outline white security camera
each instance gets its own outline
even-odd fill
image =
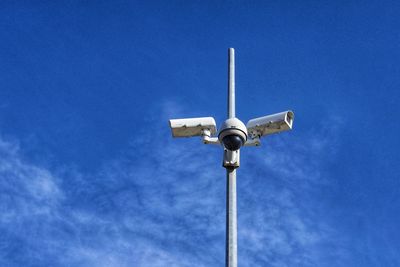
[[[247,130],[245,125],[239,119],[235,118],[229,118],[222,124],[221,129],[218,135],[218,137],[219,141],[223,144],[225,148],[231,151],[234,151],[240,149],[240,147],[244,145],[244,144],[247,140]]]
[[[200,118],[173,119],[169,120],[170,128],[171,128],[173,137],[183,137],[202,136],[206,132],[209,136],[215,134],[217,130],[216,125],[214,118],[210,117],[202,117]]]
[[[266,116],[252,119],[248,122],[246,126],[248,131],[252,138],[257,138],[263,136],[272,134],[292,129],[293,122],[294,118],[294,113],[291,111],[286,111],[284,112],[278,113],[271,115]]]

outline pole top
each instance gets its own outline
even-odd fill
[[[229,64],[228,71],[228,118],[234,118],[236,117],[235,110],[235,56],[234,49],[229,47],[228,52],[228,66]]]

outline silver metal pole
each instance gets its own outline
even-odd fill
[[[229,48],[228,57],[229,62],[228,79],[228,118],[234,118],[235,116],[235,59],[234,50],[233,48]]]
[[[237,267],[237,206],[236,183],[236,169],[232,168],[226,168],[227,176],[227,186],[226,191],[227,189],[226,210],[226,267]]]
[[[226,267],[237,267],[237,207],[236,184],[236,169],[232,167],[226,167],[227,179],[227,185],[226,192],[227,190],[226,203]],[[228,82],[228,118],[235,118],[235,72],[234,49],[229,47],[229,51],[228,55],[229,59]]]

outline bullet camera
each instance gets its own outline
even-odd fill
[[[294,113],[291,111],[286,111],[284,112],[278,113],[271,115],[266,116],[253,119],[247,122],[247,129],[252,138],[259,137],[293,129],[292,128],[294,117]]]
[[[170,128],[171,128],[173,137],[184,137],[201,136],[206,130],[211,135],[216,133],[216,124],[214,118],[210,117],[203,117],[199,118],[174,119],[169,120]]]
[[[239,119],[235,118],[229,118],[222,124],[221,129],[218,135],[218,137],[219,141],[223,144],[225,148],[231,151],[235,151],[239,149],[247,141],[247,129],[245,125]]]

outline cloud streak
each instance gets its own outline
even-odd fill
[[[8,266],[153,266],[223,266],[225,239],[225,180],[219,148],[203,146],[199,140],[172,140],[166,123],[157,125],[158,117],[152,114],[149,119],[156,134],[152,140],[135,139],[121,157],[110,161],[94,173],[84,173],[62,166],[57,170],[50,170],[23,160],[17,144],[0,139],[0,183],[2,189],[1,200],[0,231],[3,238],[0,247],[1,265]],[[324,177],[322,151],[334,148],[329,140],[338,133],[334,131],[327,133],[317,133],[308,140],[288,148],[281,147],[293,137],[273,138],[265,141],[267,147],[243,153],[252,153],[253,160],[245,162],[239,172],[239,261],[241,266],[332,266],[327,263],[334,257],[339,263],[341,252],[336,245],[335,228],[320,217],[321,211],[314,193],[329,183],[329,177]],[[174,102],[167,102],[163,108],[161,119],[175,115]]]
[[[328,173],[324,172],[326,161],[330,160],[325,151],[329,150],[333,156],[338,139],[338,128],[334,127],[328,131],[325,125],[321,125],[321,130],[307,133],[307,138],[303,135],[296,138],[290,135],[276,136],[270,139],[266,138],[263,143],[268,147],[257,151],[251,151],[255,156],[242,171],[243,183],[241,195],[239,222],[240,221],[239,236],[242,252],[242,266],[330,266],[343,263],[345,258],[339,244],[343,244],[343,240],[338,239],[335,228],[322,216],[328,207],[323,204],[323,199],[318,199],[321,195],[320,191],[329,187],[332,181]],[[333,117],[329,123],[340,126],[340,122]],[[255,207],[249,212],[248,207]]]

